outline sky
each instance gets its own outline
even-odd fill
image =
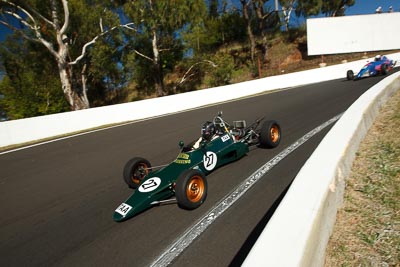
[[[392,6],[394,12],[400,12],[400,0],[355,0],[355,5],[346,8],[345,13],[346,16],[355,15],[360,15],[375,14],[376,9],[381,6],[382,12],[385,13],[389,11],[389,7]],[[297,27],[305,23],[305,19],[301,18],[291,17],[290,24]],[[269,1],[273,6],[274,4],[274,0]],[[322,14],[316,17],[324,16]],[[278,8],[281,9],[281,7]]]
[[[348,8],[345,13],[347,15],[359,15],[370,14],[375,13],[375,11],[379,6],[382,7],[382,11],[384,12],[388,12],[390,6],[392,6],[395,12],[400,12],[400,0],[358,0],[354,1],[356,2],[354,6]]]
[[[346,10],[345,15],[356,15],[373,14],[378,7],[381,6],[383,12],[388,12],[390,6],[392,6],[395,12],[400,12],[400,0],[356,0],[354,5]],[[0,41],[4,41],[5,35],[11,32],[4,26],[0,24]],[[270,0],[269,3],[272,7],[274,4],[274,0]],[[303,23],[305,20],[299,20],[299,23]],[[236,1],[232,0],[230,1]]]

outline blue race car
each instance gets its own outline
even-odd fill
[[[365,77],[375,76],[381,74],[381,75],[385,75],[396,66],[396,61],[388,59],[386,56],[383,56],[377,55],[374,60],[373,62],[369,62],[356,74],[351,70],[347,70],[347,80],[358,80]]]

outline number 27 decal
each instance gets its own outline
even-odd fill
[[[208,153],[207,151],[203,157],[203,160],[204,168],[209,171],[213,170],[216,166],[217,162],[217,156],[214,152],[208,151]]]
[[[139,191],[142,192],[150,192],[156,189],[161,183],[161,179],[157,177],[153,177],[147,180],[139,187]]]

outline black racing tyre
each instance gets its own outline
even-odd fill
[[[208,187],[206,178],[204,174],[198,170],[190,169],[183,172],[178,178],[176,182],[175,191],[176,198],[179,206],[184,209],[191,210],[195,209],[202,205],[202,203],[206,200]]]
[[[276,121],[272,120],[270,120],[264,122],[261,129],[259,141],[262,147],[271,148],[277,147],[279,144],[282,136],[281,129],[279,125]]]
[[[352,70],[348,70],[346,76],[348,81],[349,80],[353,80],[354,78],[354,72]]]
[[[143,158],[139,157],[136,157],[131,159],[125,164],[123,172],[123,176],[124,180],[129,187],[134,189],[138,188],[139,185],[143,178],[151,172],[151,165],[149,161]]]
[[[388,72],[388,68],[387,64],[382,64],[381,67],[381,73],[382,75],[386,75]]]

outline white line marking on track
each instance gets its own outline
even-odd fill
[[[105,127],[105,128],[98,129],[86,131],[81,133],[73,134],[63,137],[56,137],[53,139],[46,141],[39,141],[36,143],[30,145],[26,145],[13,149],[8,150],[1,152],[0,151],[0,155],[7,154],[27,149],[47,144],[64,140],[89,134],[114,128],[124,126],[130,124],[134,123],[133,122],[131,123],[126,123],[118,125]]]
[[[336,116],[317,127],[306,134],[258,169],[230,193],[226,196],[195,224],[184,232],[181,237],[180,237],[157,258],[150,266],[166,266],[170,264],[199,236],[220,216],[254,185],[259,180],[271,169],[291,153],[298,148],[312,137],[328,126],[337,121],[342,115],[343,113]]]

